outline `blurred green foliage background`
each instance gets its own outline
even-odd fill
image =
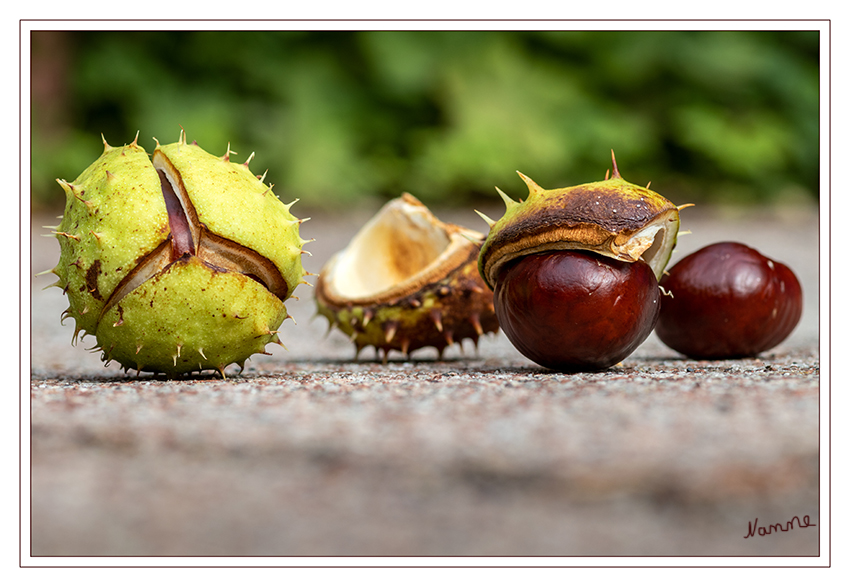
[[[139,143],[147,149],[177,140],[181,127],[206,150],[223,155],[229,142],[240,159],[257,152],[250,168],[275,185],[275,192],[286,202],[299,197],[302,206],[343,209],[363,198],[390,199],[407,190],[429,204],[466,205],[478,198],[494,198],[497,185],[516,198],[525,196],[525,188],[514,172],[520,170],[548,189],[603,179],[613,149],[625,179],[652,187],[676,202],[814,202],[818,191],[819,39],[817,31],[547,32],[478,31],[440,32],[63,32],[32,33],[32,181],[34,206],[61,206],[64,197],[54,178],[73,179],[102,153],[101,133],[111,145],[129,143],[139,130]]]

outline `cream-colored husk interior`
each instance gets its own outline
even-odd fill
[[[334,296],[351,300],[378,297],[382,294],[394,290],[404,291],[420,283],[430,275],[439,272],[440,266],[461,247],[471,244],[464,237],[434,217],[426,207],[410,196],[390,201],[357,233],[348,246],[337,254],[330,264],[328,275],[328,286]]]

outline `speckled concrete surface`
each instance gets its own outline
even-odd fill
[[[313,319],[312,291],[302,286],[288,306],[297,324],[287,320],[281,334],[286,347],[249,361],[244,372],[228,368],[226,381],[214,376],[175,380],[126,374],[115,365],[104,368],[85,342],[71,348],[72,324],[58,325],[65,301],[50,277],[33,277],[31,378],[32,458],[32,555],[81,555],[749,555],[813,556],[819,553],[818,526],[746,538],[750,523],[774,524],[805,516],[818,525],[819,409],[818,294],[818,228],[816,211],[724,213],[689,209],[682,216],[693,234],[681,238],[676,258],[719,240],[740,240],[789,265],[801,279],[806,300],[802,322],[785,343],[755,359],[713,362],[685,360],[652,337],[622,364],[603,373],[565,375],[541,369],[518,354],[501,334],[446,351],[442,362],[428,349],[381,364],[366,350],[356,362],[351,344],[337,331],[327,336],[324,318]],[[371,214],[344,219],[316,212],[301,233],[316,240],[305,263],[314,274]],[[55,240],[39,236],[53,218],[33,218],[32,274],[52,267],[59,253]],[[473,213],[437,214],[479,229],[482,222]]]

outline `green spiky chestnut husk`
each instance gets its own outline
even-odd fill
[[[157,146],[151,156],[135,140],[126,146],[112,147],[104,140],[104,153],[73,182],[58,180],[66,195],[65,212],[55,232],[61,247],[59,264],[51,271],[60,278],[56,284],[68,295],[69,307],[62,316],[75,319],[74,344],[79,336],[94,335],[104,362],[117,361],[126,369],[173,375],[215,369],[223,375],[225,367],[236,362],[241,368],[251,354],[264,353],[267,343],[280,343],[277,330],[288,315],[284,304],[306,275],[300,260],[305,241],[299,235],[300,221],[248,167],[251,158],[241,164],[230,161],[230,146],[223,157],[211,155],[195,144],[188,144],[182,131],[179,142]]]
[[[324,265],[318,277],[315,292],[318,313],[328,318],[330,328],[337,327],[355,344],[357,356],[364,347],[373,346],[385,361],[391,349],[407,355],[422,347],[435,347],[441,356],[445,348],[468,338],[476,344],[484,333],[498,331],[498,326],[493,307],[493,297],[477,272],[477,258],[484,234],[456,225],[440,221],[418,200],[408,193],[388,203],[359,231],[346,248],[336,254]]]
[[[490,229],[479,256],[479,271],[489,287],[494,288],[499,269],[511,260],[526,255],[557,250],[583,250],[630,263],[642,259],[649,264],[658,280],[669,260],[676,243],[679,226],[679,207],[652,190],[628,182],[620,176],[612,152],[613,174],[604,180],[565,188],[545,190],[523,174],[518,173],[528,187],[530,193],[525,201],[516,202],[497,188],[507,208],[502,218],[495,222],[482,214]]]

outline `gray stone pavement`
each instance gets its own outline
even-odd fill
[[[601,374],[560,374],[537,367],[517,353],[502,334],[448,350],[441,362],[430,348],[381,364],[367,349],[356,362],[352,345],[337,331],[326,336],[326,320],[315,318],[311,288],[301,286],[287,306],[296,319],[285,323],[281,336],[288,350],[276,347],[226,375],[168,380],[102,366],[89,338],[71,347],[72,323],[58,324],[65,301],[50,276],[33,277],[31,320],[31,553],[36,556],[83,555],[213,555],[682,556],[813,556],[819,553],[819,394],[818,220],[816,210],[730,212],[690,208],[683,212],[683,226],[694,232],[681,238],[675,259],[714,241],[738,239],[791,266],[804,285],[805,307],[801,323],[785,343],[755,359],[711,362],[684,359],[652,337],[623,363]],[[371,216],[371,210],[347,219],[316,211],[301,233],[315,240],[304,263],[313,274]],[[51,268],[59,256],[55,239],[41,237],[54,219],[37,215],[33,220],[32,274]],[[786,524],[796,516],[818,525],[746,538],[750,525]],[[438,216],[481,230],[484,224],[473,212],[437,212]],[[529,559],[531,564],[554,564],[552,559]],[[482,210],[495,219],[500,209]]]

